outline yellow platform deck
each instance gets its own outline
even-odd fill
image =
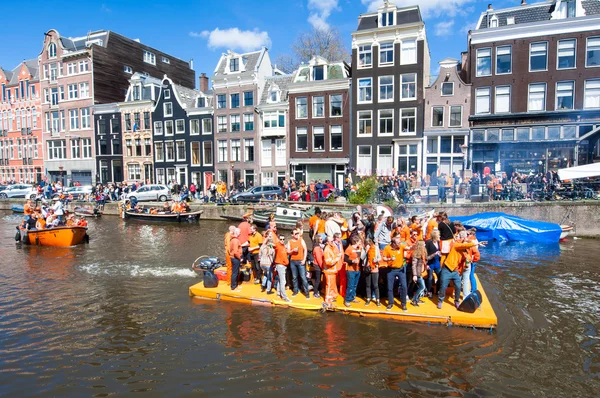
[[[478,289],[481,293],[483,300],[481,307],[472,314],[458,311],[453,304],[454,298],[447,296],[441,310],[436,307],[437,298],[432,299],[424,298],[425,303],[421,303],[418,307],[407,304],[408,312],[403,312],[400,307],[400,302],[396,297],[394,308],[390,311],[386,311],[385,300],[387,292],[381,295],[382,299],[382,307],[377,307],[374,301],[369,306],[365,306],[365,301],[361,298],[357,298],[361,303],[355,303],[350,307],[345,307],[343,297],[338,296],[334,311],[350,315],[365,317],[372,317],[409,322],[416,322],[442,324],[489,329],[497,327],[497,317],[478,278]],[[295,297],[290,296],[292,291],[288,291],[288,296],[293,302],[288,303],[280,299],[276,294],[268,295],[262,292],[259,285],[247,282],[242,284],[241,292],[233,292],[225,282],[220,281],[219,286],[215,288],[205,288],[201,282],[190,287],[189,292],[190,296],[207,299],[230,301],[253,305],[274,306],[316,311],[323,310],[323,298],[318,299],[313,297],[307,299],[303,294],[299,294]]]

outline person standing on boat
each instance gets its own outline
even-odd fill
[[[272,287],[273,282],[272,278],[273,274],[272,269],[273,264],[275,255],[275,244],[273,238],[273,234],[271,230],[266,230],[263,243],[260,247],[259,253],[260,259],[260,266],[262,271],[261,286],[261,291],[263,292],[267,291],[267,294],[273,294]]]
[[[386,310],[390,311],[393,307],[394,299],[394,292],[395,278],[398,277],[399,281],[399,292],[401,303],[401,307],[403,311],[407,311],[406,302],[407,293],[406,276],[406,271],[404,253],[405,250],[409,249],[405,242],[401,242],[400,234],[395,233],[390,244],[385,247],[382,254],[382,259],[388,262],[388,266],[389,270],[387,276],[388,303]]]
[[[327,237],[326,240],[327,243],[324,252],[324,267],[323,272],[325,276],[325,286],[326,290],[325,301],[325,307],[332,308],[338,296],[337,281],[337,274],[341,267],[343,252],[339,246],[334,241],[332,237]]]
[[[62,201],[58,198],[54,198],[55,202],[52,208],[54,212],[54,214],[57,218],[59,223],[62,223],[64,218],[64,209]]]
[[[275,240],[275,260],[274,260],[278,277],[277,292],[280,298],[286,302],[292,302],[292,300],[287,297],[286,290],[286,279],[287,267],[289,264],[289,254],[291,254],[288,249],[284,243],[285,237],[281,234],[278,239]]]
[[[230,250],[230,244],[232,235],[236,228],[235,226],[229,226],[228,232],[225,234],[224,241],[225,253],[225,257],[227,272],[227,284],[229,285],[231,284],[232,264]]]
[[[250,263],[250,258],[248,248],[249,243],[248,242],[248,237],[250,233],[251,227],[252,217],[251,219],[252,213],[247,213],[242,216],[243,220],[238,226],[240,233],[239,238],[243,253],[241,261],[241,265],[245,265]]]
[[[393,217],[388,216],[385,222],[380,223],[375,231],[374,238],[375,243],[379,245],[380,250],[383,251],[385,247],[389,245],[391,241],[391,234],[395,227]]]
[[[240,267],[242,255],[242,249],[240,239],[239,241],[240,229],[236,227],[231,235],[230,248],[230,253],[232,264],[231,282],[230,286],[232,291],[238,292],[242,290],[238,288],[238,283]]]
[[[344,262],[346,266],[346,282],[345,301],[344,303],[346,307],[351,307],[351,303],[359,303],[356,299],[356,287],[357,287],[360,275],[361,248],[362,244],[357,234],[351,238],[350,244],[344,253]]]
[[[445,293],[450,281],[454,281],[454,304],[457,309],[460,305],[461,283],[461,278],[459,274],[459,270],[466,257],[466,250],[478,244],[474,242],[465,242],[467,237],[466,231],[462,231],[457,234],[455,240],[451,243],[450,251],[446,257],[440,273],[440,288],[438,292],[438,301],[437,308],[441,310],[445,297]]]
[[[293,296],[297,295],[299,291],[298,280],[298,276],[302,280],[302,291],[308,300],[309,298],[308,282],[306,276],[306,269],[307,247],[299,229],[294,229],[292,232],[292,238],[287,245],[287,249],[290,254],[290,265],[292,276]]]
[[[467,261],[469,266],[468,269],[463,270],[462,280],[463,286],[463,297],[465,297],[477,289],[477,284],[475,276],[475,272],[476,264],[480,259],[480,254],[478,246],[472,246],[468,251],[468,257]],[[479,243],[476,237],[474,228],[467,231],[467,240],[471,242]]]
[[[367,298],[364,306],[369,306],[373,296],[375,296],[377,306],[380,307],[379,276],[379,264],[381,257],[379,250],[371,238],[366,238],[365,243],[365,250],[367,253],[367,261],[363,269],[365,274],[366,284],[366,292]]]
[[[314,240],[316,235],[317,235],[317,224],[319,221],[322,213],[320,208],[319,207],[315,207],[314,214],[309,218],[309,222],[310,236],[312,240]]]
[[[254,284],[259,284],[261,281],[261,276],[262,270],[258,259],[259,255],[260,248],[263,243],[263,237],[257,230],[257,226],[253,223],[250,228],[250,233],[248,237],[248,250],[252,267],[254,282]]]
[[[320,294],[321,280],[322,271],[325,265],[324,260],[324,252],[323,250],[324,246],[322,237],[320,235],[316,235],[313,241],[313,248],[312,252],[313,258],[314,280],[313,285],[313,292],[314,298],[320,298]]]
[[[440,264],[440,260],[442,255],[440,249],[440,234],[437,226],[431,233],[431,238],[425,242],[427,254],[427,267],[428,271],[426,283],[426,288],[428,293],[428,297],[432,298],[434,293],[433,278],[433,274],[435,273],[437,280],[437,285],[439,288],[440,278],[440,273],[441,269]]]
[[[417,284],[417,288],[414,294],[412,301],[412,306],[419,306],[419,302],[421,297],[425,290],[425,285],[422,274],[426,272],[427,264],[427,253],[426,249],[425,242],[420,240],[416,243],[416,247],[412,254],[412,281]]]

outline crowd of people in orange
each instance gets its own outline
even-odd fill
[[[290,287],[293,297],[301,293],[309,300],[312,289],[313,298],[320,298],[324,292],[324,307],[333,308],[338,296],[343,296],[346,308],[358,304],[357,291],[365,297],[364,306],[381,306],[381,294],[385,297],[388,311],[392,310],[397,296],[402,311],[407,311],[407,300],[416,307],[426,298],[433,299],[437,295],[437,308],[442,308],[448,286],[452,282],[454,286],[454,305],[458,308],[461,296],[466,297],[476,289],[475,268],[480,256],[478,247],[486,243],[477,241],[474,230],[467,230],[459,223],[450,221],[445,212],[410,218],[386,216],[365,212],[359,207],[348,220],[338,212],[323,212],[318,208],[308,222],[307,232],[301,219],[287,241],[284,234],[278,232],[277,224],[270,222],[262,235],[252,221],[251,214],[246,214],[239,226],[230,226],[225,236],[225,254],[228,274],[227,281],[233,291],[241,292],[240,271],[244,266],[251,268],[255,284],[261,284],[261,290],[267,294],[277,294],[284,301],[291,302],[286,287]],[[311,240],[310,250],[305,240],[306,234]]]
[[[74,214],[65,209],[63,201],[58,199],[54,201],[53,206],[46,206],[43,202],[41,206],[38,206],[29,198],[23,206],[24,219],[19,228],[26,230],[40,230],[64,226],[78,226],[87,227],[87,221],[82,217],[78,219]]]

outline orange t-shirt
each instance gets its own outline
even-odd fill
[[[376,261],[375,263],[374,260],[376,256],[376,247],[373,243],[369,248],[367,252],[367,260],[369,265],[371,269],[371,273],[377,273],[379,270],[379,265]]]
[[[359,271],[359,263],[354,263],[353,261],[359,258],[360,250],[355,248],[351,245],[345,250],[344,254],[352,261],[349,263],[345,263],[347,264],[346,269],[349,271]]]
[[[341,239],[346,240],[348,239],[349,235],[348,228],[348,224],[346,219],[343,220],[342,228],[344,228],[347,230],[342,230],[341,235]]]
[[[317,234],[325,234],[325,224],[326,220],[322,219],[319,219],[318,222],[317,230]]]
[[[253,235],[249,235],[248,239],[249,245],[249,249],[254,248],[249,252],[252,254],[258,254],[260,249],[260,246],[263,242],[263,236],[258,232],[257,232]]]
[[[431,238],[431,234],[434,229],[438,227],[438,223],[436,219],[434,218],[433,218],[429,220],[426,229],[426,240],[432,239]]]
[[[33,209],[31,205],[27,203],[25,203],[24,208],[24,215],[32,215],[33,213]]]
[[[334,245],[327,245],[324,250],[325,268],[326,271],[329,270],[329,273],[337,273],[341,269],[341,265],[342,259],[337,260],[338,256],[340,256],[340,251],[337,246],[338,245],[332,244]]]
[[[296,261],[300,261],[304,260],[304,248],[300,239],[296,240],[292,239],[288,241],[288,242],[290,250],[298,249],[297,253],[293,253],[293,251],[290,255],[290,260]]]
[[[313,230],[314,231],[317,220],[319,220],[319,216],[318,215],[314,215],[310,217],[309,222],[309,227],[312,233]]]
[[[274,262],[275,264],[287,266],[289,263],[288,255],[287,250],[284,244],[279,240],[278,239],[275,243],[275,255]]]
[[[251,225],[247,221],[243,221],[239,224],[238,228],[240,229],[240,233],[238,238],[241,244],[248,242],[248,237],[250,233],[250,229]]]
[[[390,268],[401,269],[404,265],[404,250],[406,246],[406,243],[401,243],[399,249],[393,249],[391,244],[386,246],[384,249],[382,256],[388,258],[395,257],[395,260],[388,260],[388,265]]]
[[[239,238],[235,238],[235,237],[231,239],[230,244],[230,251],[229,251],[231,256],[236,258],[237,259],[241,259],[242,253],[242,248],[239,240]]]
[[[417,239],[418,240],[423,240],[423,233],[421,225],[416,223],[412,223],[414,224],[411,224],[410,229],[412,231],[417,231],[418,234]]]

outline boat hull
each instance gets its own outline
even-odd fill
[[[24,206],[22,205],[11,205],[11,210],[15,213],[24,213]]]
[[[98,217],[102,216],[102,212],[96,209],[93,209],[85,207],[81,207],[77,206],[79,207],[75,207],[73,211],[76,216],[81,217]]]
[[[198,222],[200,217],[203,212],[202,210],[198,211],[186,213],[160,214],[138,213],[127,211],[124,213],[124,217],[126,220],[130,220],[148,222]]]
[[[27,239],[27,242],[32,245],[59,247],[65,247],[74,246],[83,242],[84,242],[87,230],[87,227],[56,227],[48,229],[27,231],[23,239]]]

